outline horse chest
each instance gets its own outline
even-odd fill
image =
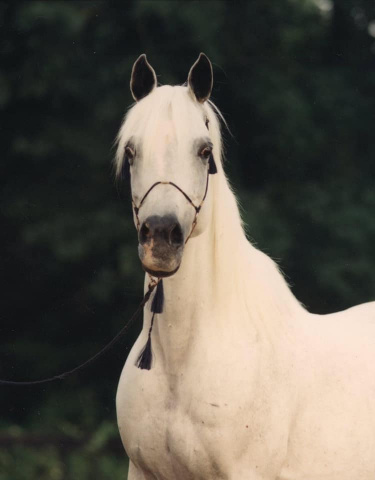
[[[178,378],[172,381],[160,372],[157,367],[148,372],[133,368],[131,360],[125,367],[120,383],[117,400],[118,419],[121,436],[126,450],[133,463],[144,472],[151,472],[157,479],[209,479],[232,478],[230,472],[234,465],[247,456],[247,452],[252,451],[252,456],[264,457],[264,444],[270,450],[270,422],[275,415],[270,409],[271,402],[269,396],[254,395],[251,388],[254,383],[245,368],[241,373],[248,374],[247,381],[238,383],[234,375],[219,379],[210,377],[209,372],[201,372],[201,379],[195,374],[189,377],[189,372],[180,373]],[[274,431],[271,443],[279,436]]]
[[[227,405],[220,405],[210,398],[203,397],[197,392],[193,395],[186,395],[181,387],[174,392],[161,376],[160,378],[153,371],[145,373],[137,371],[138,379],[128,383],[125,377],[120,386],[117,404],[120,432],[126,450],[132,461],[144,471],[149,471],[163,479],[178,478],[225,478],[224,469],[214,459],[218,457],[215,451],[225,451],[225,444],[228,440],[228,435],[222,438],[221,434],[231,408]]]
[[[192,415],[177,408],[168,406],[162,411],[146,413],[124,442],[130,458],[144,471],[150,471],[159,478],[167,479],[178,478],[223,478],[219,468],[212,460],[212,451],[211,446],[215,435],[205,425],[206,421],[202,420],[200,426],[195,420]]]

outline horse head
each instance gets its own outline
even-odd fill
[[[132,71],[130,85],[135,104],[128,113],[119,133],[117,159],[117,175],[127,170],[130,175],[130,180],[134,220],[138,233],[139,246],[138,251],[144,270],[156,277],[166,277],[174,274],[179,268],[187,240],[202,233],[208,223],[210,211],[208,193],[210,173],[216,173],[216,167],[213,156],[214,150],[214,139],[210,129],[210,120],[215,121],[213,111],[208,104],[213,82],[212,66],[208,58],[202,52],[190,70],[186,86],[158,86],[155,72],[143,54],[135,62]]]

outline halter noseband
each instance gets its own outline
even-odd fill
[[[136,227],[138,232],[140,228],[140,222],[138,214],[145,200],[149,194],[156,186],[161,185],[170,185],[177,189],[186,199],[191,205],[195,210],[195,215],[192,223],[192,227],[190,232],[188,236],[185,241],[185,245],[191,236],[197,223],[197,218],[203,204],[206,198],[208,190],[209,179],[210,171],[210,165],[207,170],[207,174],[205,190],[204,195],[199,205],[195,205],[189,196],[177,185],[173,182],[169,181],[159,181],[154,183],[147,191],[142,198],[138,206],[136,204],[132,196],[132,204],[137,223]]]

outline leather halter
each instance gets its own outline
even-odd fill
[[[149,194],[156,186],[161,185],[170,185],[177,189],[186,199],[191,205],[195,210],[195,215],[192,223],[192,227],[190,232],[188,236],[185,241],[185,245],[191,236],[194,230],[197,223],[197,218],[203,204],[206,198],[208,190],[209,178],[209,166],[207,169],[207,174],[206,185],[204,195],[199,205],[195,205],[189,196],[177,185],[173,182],[169,181],[158,181],[153,184],[146,192],[137,207],[132,195],[132,204],[137,223],[136,228],[139,233],[140,227],[140,222],[138,214],[140,209],[144,203],[145,200]]]

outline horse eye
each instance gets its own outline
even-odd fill
[[[128,160],[129,164],[132,165],[134,160],[135,155],[135,151],[129,146],[126,146],[125,149],[125,155]]]
[[[210,156],[212,152],[212,148],[206,146],[200,151],[199,156],[205,159],[208,159]]]

